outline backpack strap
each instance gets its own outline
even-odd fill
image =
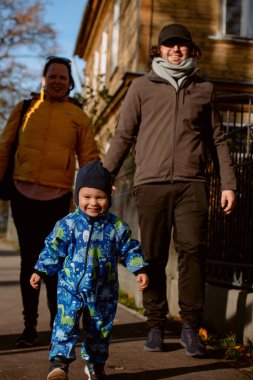
[[[23,118],[25,115],[32,101],[31,97],[30,99],[24,99],[23,101],[23,105],[21,110],[19,122],[18,129],[19,131],[19,127],[20,128],[22,124]]]
[[[12,146],[8,159],[7,167],[4,175],[1,181],[0,188],[0,199],[7,201],[11,199],[15,188],[13,179],[12,179],[14,167],[14,158],[16,149],[18,144],[19,130],[22,124],[23,118],[28,109],[32,99],[26,99],[23,101],[23,105],[21,111],[17,129],[15,139]]]
[[[79,100],[77,98],[69,96],[68,98],[69,102],[70,102],[75,105],[79,108],[83,110],[83,106]]]

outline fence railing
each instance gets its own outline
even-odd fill
[[[206,281],[213,284],[250,290],[253,290],[253,180],[253,152],[252,95],[244,94],[239,96],[235,95],[220,97],[220,106],[222,114],[224,126],[226,130],[231,153],[234,163],[238,187],[236,205],[232,214],[228,216],[224,216],[220,206],[220,184],[214,170],[210,170],[210,198],[209,217],[207,262]]]

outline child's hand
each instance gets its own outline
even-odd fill
[[[33,273],[30,279],[30,285],[35,289],[39,289],[39,284],[41,280],[40,276],[36,273]]]
[[[141,291],[145,289],[148,285],[149,281],[148,275],[143,273],[144,274],[138,274],[137,277],[137,281],[139,284],[139,290]]]

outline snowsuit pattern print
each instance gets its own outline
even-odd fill
[[[71,361],[75,360],[75,347],[80,335],[79,321],[84,312],[84,330],[85,338],[82,344],[81,355],[84,360],[95,363],[104,363],[108,357],[108,348],[111,336],[112,327],[116,311],[118,299],[118,277],[117,266],[119,262],[133,273],[146,266],[140,244],[137,240],[131,239],[131,233],[128,225],[112,213],[103,214],[93,220],[79,209],[57,222],[54,229],[45,241],[45,248],[41,253],[35,269],[48,275],[58,272],[58,310],[53,329],[50,353],[50,359],[60,355]]]

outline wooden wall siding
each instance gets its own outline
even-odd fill
[[[125,71],[134,71],[137,69],[138,53],[138,48],[139,14],[139,10],[136,4],[137,0],[135,1],[124,1],[120,0],[122,1],[121,13],[120,30],[119,53],[119,70],[122,76]]]
[[[209,79],[218,78],[234,81],[252,81],[253,77],[253,46],[248,43],[235,43],[220,41],[210,41],[209,44],[210,48],[209,49],[210,53],[209,54],[204,61],[204,66],[207,77],[211,77]],[[211,71],[215,69],[214,73]]]
[[[149,70],[149,54],[152,41],[153,16],[153,0],[140,0],[140,5],[141,3],[139,14],[139,21],[138,44],[138,61],[137,72],[145,72]]]

